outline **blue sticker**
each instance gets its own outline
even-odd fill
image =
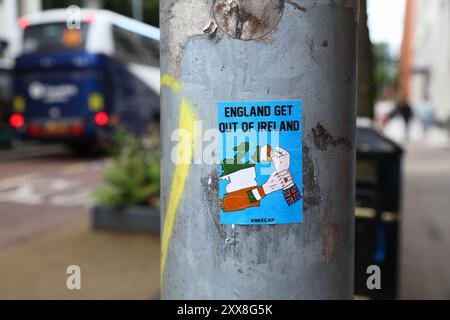
[[[267,225],[297,223],[303,222],[302,118],[302,103],[298,101],[264,101],[260,102],[218,102],[218,120],[221,137],[219,145],[220,203],[221,224],[250,225]]]

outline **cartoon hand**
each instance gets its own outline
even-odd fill
[[[280,173],[278,172],[274,172],[270,177],[266,184],[263,185],[263,189],[265,194],[268,195],[271,193],[282,190],[288,188],[294,184],[291,173],[286,170]]]
[[[290,153],[284,149],[280,147],[278,147],[273,150],[272,149],[271,157],[274,163],[276,170],[276,171],[280,173],[284,171],[289,170],[291,160]]]

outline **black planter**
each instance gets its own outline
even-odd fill
[[[94,230],[108,230],[132,232],[160,234],[160,213],[158,209],[151,207],[127,207],[115,208],[103,206],[95,206],[91,212],[91,222]]]

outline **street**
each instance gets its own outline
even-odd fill
[[[0,299],[150,299],[159,297],[159,236],[110,232],[93,232],[90,226],[89,211],[94,203],[91,194],[93,189],[101,184],[102,171],[107,165],[108,161],[102,158],[85,158],[74,156],[63,147],[56,145],[47,146],[27,146],[14,150],[0,151]],[[82,291],[69,291],[66,287],[66,267],[76,264],[82,268]]]
[[[75,219],[87,217],[88,209],[92,205],[91,190],[100,183],[101,173],[105,163],[102,159],[75,159],[61,146],[40,146],[41,150],[30,148],[24,150],[2,151],[0,157],[0,248],[20,242],[39,234],[56,228]]]
[[[448,205],[450,193],[450,148],[432,148],[428,146],[415,143],[408,146],[405,162],[404,201],[403,209],[401,255],[400,259],[401,295],[401,299],[450,299],[450,275],[448,271],[450,263],[450,235],[448,231],[450,227],[450,209]]]

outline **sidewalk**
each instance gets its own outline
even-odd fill
[[[399,262],[400,290],[400,298],[405,299],[450,299],[450,227],[450,135],[447,130],[433,126],[425,139],[420,121],[416,118],[411,123],[409,140],[405,142],[404,121],[398,117],[391,120],[385,128],[384,135],[403,146],[405,151],[403,165],[403,204],[401,212],[401,234]],[[392,102],[384,101],[377,105],[378,117],[389,112],[394,107]]]
[[[437,139],[430,143],[408,143],[406,149],[404,165],[404,197],[402,214],[400,264],[400,275],[401,279],[400,288],[402,299],[450,299],[450,238],[450,149],[447,144],[441,143]]]
[[[0,299],[148,299],[158,298],[160,266],[159,259],[160,249],[158,236],[140,235],[110,232],[91,232],[88,219],[82,219],[63,228],[19,245],[12,246],[0,252]],[[71,265],[77,265],[81,267],[82,277],[82,291],[69,291],[66,287],[66,268]]]

